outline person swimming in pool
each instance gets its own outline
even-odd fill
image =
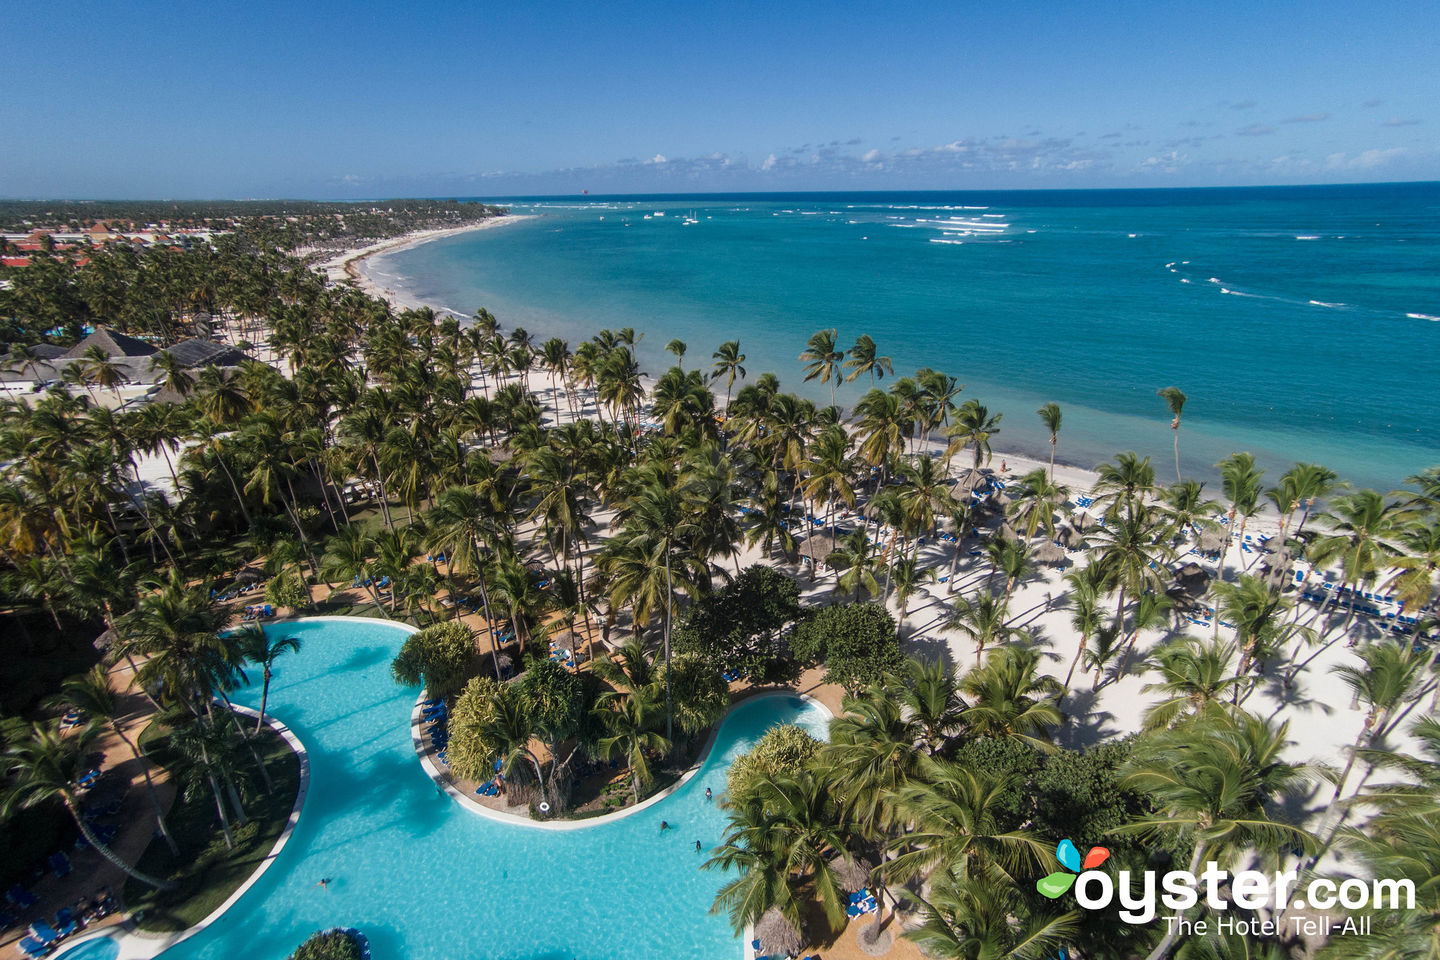
[[[713,799],[713,794],[711,788],[707,786],[705,793],[705,799],[708,801]]]
[[[660,824],[661,833],[669,829],[669,825],[667,821],[662,820]]]
[[[328,890],[328,886],[332,879],[333,878],[327,877],[322,877],[316,884],[324,889]]]
[[[702,845],[700,840],[695,840],[695,846],[696,852],[702,852]]]

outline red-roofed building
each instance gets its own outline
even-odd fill
[[[25,267],[30,265],[31,261],[30,257],[26,256],[18,257],[6,257],[0,258],[0,263],[7,267]]]

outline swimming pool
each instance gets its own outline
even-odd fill
[[[303,650],[276,663],[267,709],[296,733],[309,752],[311,779],[305,809],[291,839],[268,872],[217,922],[162,954],[168,960],[281,960],[317,928],[354,926],[370,937],[372,957],[412,960],[632,960],[651,957],[736,958],[742,950],[726,919],[708,912],[723,875],[697,869],[723,835],[724,817],[703,795],[707,785],[720,794],[729,762],[776,722],[798,722],[823,735],[829,715],[821,707],[796,696],[767,696],[746,701],[730,712],[702,769],[673,794],[633,815],[568,830],[547,830],[475,816],[436,790],[414,755],[408,721],[418,690],[395,685],[388,664],[406,635],[403,628],[377,621],[331,618],[268,626],[266,630],[302,639]],[[237,702],[258,706],[259,684],[234,696]],[[708,853],[694,851],[699,839]]]
[[[52,960],[116,960],[120,953],[120,944],[108,934],[90,938],[67,949],[63,949]]]

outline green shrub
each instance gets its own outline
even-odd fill
[[[856,693],[873,683],[880,682],[888,675],[902,672],[904,659],[899,650],[894,619],[882,605],[874,603],[852,603],[824,607],[797,626],[789,640],[797,661],[823,663],[827,669],[824,682],[840,685],[851,693]]]
[[[398,683],[411,686],[423,683],[432,697],[444,697],[458,692],[475,672],[476,649],[474,632],[460,621],[449,621],[425,628],[408,637],[392,663],[392,674]]]
[[[763,735],[750,750],[736,758],[727,772],[727,790],[730,802],[734,803],[761,780],[802,771],[823,745],[805,729],[795,724],[781,724],[772,728]]]
[[[289,960],[360,960],[361,950],[358,940],[348,932],[339,929],[314,933],[290,956]]]

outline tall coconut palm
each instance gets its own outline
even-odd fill
[[[1166,585],[1163,565],[1173,559],[1174,550],[1160,538],[1158,524],[1152,511],[1141,506],[1132,505],[1121,511],[1114,511],[1108,516],[1106,525],[1092,533],[1093,548],[1099,552],[1094,559],[1106,581],[1118,593],[1115,618],[1118,626],[1123,619],[1127,595],[1133,597],[1147,590],[1162,591]]]
[[[149,768],[149,762],[125,731],[123,722],[125,714],[104,666],[97,664],[90,671],[68,679],[62,686],[62,693],[53,700],[56,706],[73,707],[95,720],[105,722],[126,746],[140,767],[159,830],[172,854],[178,856],[180,850],[169,830]]]
[[[672,744],[655,730],[661,705],[659,684],[647,684],[608,699],[597,711],[607,732],[596,740],[596,753],[602,760],[623,759],[629,768],[633,801],[638,804],[640,789],[652,780],[648,757],[653,754],[666,754]]]
[[[878,349],[873,339],[869,335],[861,334],[847,353],[849,358],[842,365],[851,371],[846,377],[847,382],[853,381],[864,375],[869,375],[873,390],[877,379],[883,378],[887,374],[893,375],[893,366],[890,357],[878,355]]]
[[[804,382],[819,379],[829,385],[830,405],[834,407],[834,386],[844,378],[840,363],[846,355],[838,346],[836,329],[821,330],[811,336],[804,351],[799,355],[799,360],[805,363],[804,369]]]
[[[1069,487],[1053,483],[1042,467],[1023,475],[1020,485],[1007,509],[1011,519],[1019,524],[1019,529],[1027,539],[1035,537],[1042,529],[1048,539],[1055,536],[1055,510],[1069,499]]]
[[[1105,462],[1096,467],[1098,478],[1094,488],[1096,506],[1104,505],[1107,514],[1123,507],[1142,505],[1157,489],[1154,469],[1148,456],[1143,458],[1132,452],[1117,453],[1114,462]]]
[[[45,725],[35,724],[12,737],[0,761],[0,766],[11,779],[8,789],[0,797],[0,818],[8,819],[17,810],[35,808],[59,799],[88,843],[108,861],[136,880],[160,890],[173,889],[174,884],[151,877],[132,866],[117,855],[95,835],[85,815],[78,779],[88,767],[88,757],[94,748],[101,729],[93,721],[78,730],[63,734]]]
[[[1014,887],[980,878],[941,875],[936,877],[927,895],[915,897],[924,906],[923,922],[905,933],[906,938],[919,944],[925,956],[965,960],[1029,960],[1033,958],[1064,955],[1064,944],[1077,933],[1081,914],[1079,910],[1050,913],[1021,908],[1020,899]]]
[[[302,641],[297,637],[283,637],[272,633],[257,625],[250,625],[237,632],[236,638],[239,651],[246,661],[259,666],[262,671],[262,697],[255,728],[257,734],[263,729],[268,700],[268,691],[273,675],[274,664],[286,653],[300,653]]]
[[[906,671],[898,697],[920,729],[920,741],[924,750],[931,755],[939,753],[948,739],[958,733],[963,724],[963,711],[966,705],[959,692],[959,685],[953,669],[941,660],[930,662],[911,658],[906,663]]]
[[[1103,590],[1104,578],[1099,564],[1089,564],[1066,574],[1065,578],[1069,587],[1068,596],[1072,608],[1071,625],[1079,636],[1077,648],[1061,687],[1061,699],[1068,691],[1075,671],[1090,643],[1090,639],[1102,627],[1103,621],[1099,606]]]
[[[934,569],[921,566],[916,556],[902,556],[897,558],[890,568],[890,576],[899,610],[896,633],[897,637],[901,634],[909,608],[910,601],[925,583],[935,578]]]
[[[1228,696],[1235,698],[1253,683],[1248,676],[1234,673],[1232,667],[1236,651],[1234,644],[1180,637],[1160,647],[1150,657],[1149,668],[1161,678],[1142,687],[1142,692],[1161,694],[1164,698],[1145,709],[1143,722],[1146,730],[1168,728],[1187,718],[1202,714]]]
[[[982,592],[972,599],[963,597],[956,598],[946,622],[947,628],[957,630],[976,644],[975,660],[979,662],[988,646],[1010,640],[1018,631],[1008,626],[1008,605],[1004,599]]]
[[[1171,386],[1157,390],[1157,395],[1165,400],[1172,417],[1171,427],[1174,439],[1174,452],[1177,475],[1177,482],[1182,482],[1178,449],[1178,438],[1181,421],[1181,416],[1187,397],[1178,387]]]
[[[1314,837],[1303,828],[1275,818],[1272,813],[1279,801],[1301,789],[1305,769],[1281,759],[1288,743],[1288,722],[1277,727],[1245,713],[1212,708],[1193,720],[1137,740],[1132,756],[1121,769],[1123,784],[1146,792],[1158,807],[1157,812],[1114,829],[1112,833],[1165,836],[1194,846],[1189,869],[1194,874],[1208,860],[1239,856],[1256,849],[1271,852],[1296,846],[1314,849]],[[1182,908],[1146,960],[1164,960],[1184,931],[1180,922],[1188,912]]]
[[[1223,492],[1231,504],[1228,516],[1229,527],[1233,530],[1236,517],[1241,517],[1240,536],[1243,544],[1243,535],[1249,518],[1257,512],[1262,488],[1263,470],[1256,467],[1254,457],[1247,452],[1233,454],[1217,464],[1221,474]],[[1227,536],[1223,543],[1217,570],[1217,577],[1222,581],[1225,577],[1225,560],[1232,537]]]
[[[1311,562],[1317,565],[1340,564],[1341,586],[1325,601],[1328,609],[1344,590],[1372,582],[1399,551],[1392,543],[1401,534],[1396,514],[1391,503],[1378,492],[1366,489],[1334,499],[1323,519],[1328,531],[1314,540],[1309,549]]]
[[[999,431],[999,423],[1003,417],[1002,413],[991,414],[987,408],[972,398],[960,406],[946,432],[950,442],[945,454],[947,460],[966,448],[972,450],[972,469],[978,472],[983,462],[988,463],[991,455],[990,441]]]
[[[1425,609],[1436,596],[1437,578],[1440,574],[1440,516],[1427,520],[1418,520],[1403,526],[1397,538],[1404,552],[1388,561],[1395,573],[1388,582],[1388,587],[1409,610]]]
[[[715,361],[712,365],[711,380],[717,380],[724,376],[727,382],[726,405],[727,417],[729,412],[731,392],[736,379],[745,377],[746,373],[743,365],[746,355],[740,352],[738,339],[722,343],[712,355]]]
[[[1039,672],[1041,654],[1032,647],[1008,646],[992,650],[983,663],[971,669],[962,680],[960,687],[969,705],[961,715],[969,735],[1016,739],[1043,750],[1051,750],[1049,730],[1062,721],[1055,701],[1061,686],[1052,678]]]
[[[1052,483],[1054,478],[1054,467],[1056,447],[1058,442],[1058,435],[1062,421],[1062,413],[1059,404],[1054,402],[1047,402],[1037,410],[1037,414],[1041,419],[1049,434],[1049,440],[1051,447],[1049,474]]]
[[[1024,829],[1007,829],[1001,824],[1005,793],[1016,785],[1013,776],[997,775],[944,760],[921,757],[916,775],[896,793],[895,803],[898,813],[910,823],[885,871],[900,882],[949,871],[988,880],[1012,880],[1045,863],[1052,849]]]

